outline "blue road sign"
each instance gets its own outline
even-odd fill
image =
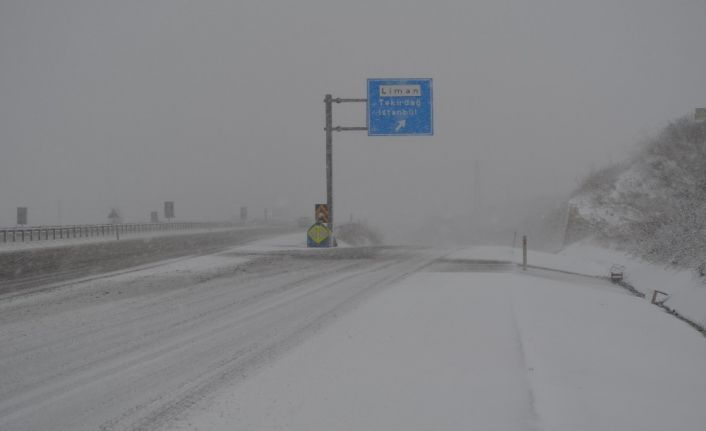
[[[368,79],[367,127],[369,136],[398,136],[421,135],[433,135],[432,83],[432,79]]]

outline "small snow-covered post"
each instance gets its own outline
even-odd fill
[[[523,257],[523,270],[527,271],[527,236],[523,235],[522,239]]]
[[[658,294],[661,294],[665,296],[670,296],[665,292],[663,292],[655,289],[652,296],[651,303],[656,305],[658,304],[657,300]]]

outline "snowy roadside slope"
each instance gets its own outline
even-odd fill
[[[559,254],[568,258],[590,260],[602,265],[618,264],[625,267],[626,280],[638,290],[646,294],[647,299],[651,299],[652,291],[657,290],[668,293],[669,297],[664,304],[702,326],[706,326],[706,280],[697,277],[693,271],[666,267],[649,263],[620,251],[604,248],[587,240],[572,244]],[[665,299],[661,295],[658,299]]]
[[[419,273],[391,287],[326,328],[275,363],[242,384],[219,392],[211,402],[169,427],[180,430],[362,430],[446,430],[467,429],[490,430],[629,430],[700,429],[706,421],[706,411],[700,405],[706,394],[706,375],[703,371],[706,343],[697,332],[642,300],[601,281],[575,277],[575,281],[555,281],[513,273],[426,273]]]

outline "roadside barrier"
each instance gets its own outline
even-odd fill
[[[104,224],[70,225],[0,228],[0,242],[6,243],[11,242],[48,241],[65,239],[99,237],[104,236],[118,236],[122,234],[149,232],[171,231],[208,228],[223,228],[239,226],[240,224],[224,222],[166,222],[164,223],[138,223]]]

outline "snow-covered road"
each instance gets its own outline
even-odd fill
[[[434,265],[401,281],[336,322],[242,385],[222,388],[210,403],[170,427],[181,430],[510,430],[585,431],[608,430],[701,430],[706,422],[706,411],[700,406],[706,397],[706,375],[703,360],[706,356],[706,341],[699,333],[640,298],[601,280],[542,271],[477,272],[479,264],[473,263],[471,272],[448,272],[448,265]]]
[[[448,254],[448,250],[400,248],[340,248],[336,250],[305,250],[275,238],[212,255],[174,259],[163,264],[0,300],[0,430],[182,429],[195,430],[417,430],[440,429],[523,430],[701,429],[706,413],[699,405],[706,398],[705,341],[698,332],[643,300],[590,274],[601,269],[593,264],[532,255],[538,267],[571,265],[571,272],[588,272],[588,277],[536,268],[525,272],[497,259],[507,251],[477,249]],[[303,240],[298,233],[288,239]]]
[[[252,255],[235,249],[231,252],[171,262],[164,265],[0,301],[0,430],[55,430],[152,429],[163,425],[220,387],[240,381],[299,342],[369,294],[428,263],[436,254],[349,249],[336,250],[333,259],[322,253],[281,252]]]

